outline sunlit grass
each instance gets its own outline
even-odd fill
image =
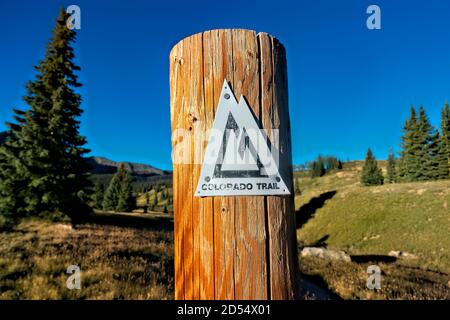
[[[0,233],[0,299],[173,299],[173,231],[158,231],[91,224],[82,225],[73,230],[68,224],[57,224],[36,220],[26,220],[19,225],[16,231]],[[68,290],[65,284],[69,276],[66,272],[68,265],[78,265],[81,269],[81,290]]]

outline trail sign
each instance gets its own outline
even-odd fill
[[[267,136],[257,123],[244,97],[242,95],[238,103],[227,81],[225,80],[222,89],[212,129],[211,129],[200,176],[195,194],[196,197],[243,195],[289,195],[290,193],[279,171],[278,164],[278,149],[272,144],[270,149]]]

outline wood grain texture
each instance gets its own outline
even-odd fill
[[[256,35],[255,31],[237,29],[209,31],[191,36],[178,43],[170,52],[170,80],[172,133],[182,128],[185,133],[182,138],[174,133],[172,141],[172,148],[178,151],[180,145],[185,145],[184,152],[173,152],[174,171],[175,269],[175,299],[291,299],[295,297],[297,262],[293,196],[247,196],[195,198],[194,193],[200,174],[202,161],[207,144],[208,132],[212,126],[224,79],[227,79],[238,100],[241,95],[247,100],[258,123],[265,129],[280,129],[280,161],[285,181],[292,191],[292,171],[290,129],[288,109],[286,60],[284,48],[277,40],[266,34]],[[268,136],[271,141],[276,139],[269,130]]]
[[[215,284],[213,276],[215,274],[214,269],[214,199],[209,197],[207,198],[200,198],[200,221],[199,225],[200,233],[200,246],[199,250],[200,254],[200,299],[205,300],[211,300],[215,298]],[[213,55],[212,40],[213,32],[209,31],[203,34],[203,49],[202,53],[203,61],[203,82],[204,92],[203,111],[200,118],[202,125],[201,142],[200,160],[198,165],[200,169],[207,143],[208,131],[212,126],[215,112],[214,95],[213,68]]]
[[[183,181],[182,174],[184,170],[181,167],[181,165],[174,161],[173,171],[174,211],[174,234],[177,234],[174,238],[174,258],[175,288],[175,299],[185,299],[184,290],[184,263],[183,246],[185,229],[184,228],[183,203],[184,203],[182,185]],[[182,55],[182,43],[173,48],[170,55],[170,69],[171,111],[172,137],[172,145],[174,154],[174,158],[179,158],[183,156],[175,154],[185,138],[180,133],[178,129],[182,126],[182,109],[183,111],[182,100],[177,98],[183,96],[183,90],[182,86],[183,82],[182,66],[183,62],[181,57]]]
[[[290,148],[290,127],[288,113],[286,109],[288,105],[286,63],[284,47],[266,33],[260,33],[257,38],[260,44],[261,64],[262,108],[262,118],[263,126],[267,131],[268,138],[279,151],[280,161],[286,169],[283,173],[288,189],[293,190],[292,166]],[[295,265],[297,257],[296,246],[292,249],[292,236],[295,240],[295,228],[290,227],[293,222],[295,226],[294,216],[293,197],[273,197],[269,196],[265,198],[269,232],[270,280],[270,286],[271,298],[281,300],[294,298],[295,279],[292,275],[296,272]],[[279,140],[279,144],[274,143]]]
[[[236,206],[234,211],[235,219],[235,237],[236,241],[235,266],[235,299],[268,299],[267,284],[265,215],[263,198],[257,196],[235,197]],[[237,99],[244,95],[258,122],[261,115],[259,69],[259,50],[255,31],[246,30],[233,30],[233,78],[232,87]]]

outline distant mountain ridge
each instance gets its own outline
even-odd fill
[[[149,176],[156,175],[164,175],[169,174],[169,172],[156,168],[150,165],[140,163],[124,162],[118,162],[102,157],[95,156],[87,158],[88,163],[92,166],[91,173],[96,174],[108,174],[115,173],[118,169],[121,164],[124,164],[125,170],[133,175],[145,175]]]
[[[164,176],[171,175],[171,172],[169,171],[162,170],[147,164],[128,162],[117,162],[104,157],[93,156],[87,158],[88,163],[92,166],[90,172],[95,175],[109,174],[113,174],[118,171],[119,166],[123,163],[127,172],[134,176],[150,177],[151,176]],[[0,133],[0,144],[4,143],[8,136],[8,131],[4,131]]]

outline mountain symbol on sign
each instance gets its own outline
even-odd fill
[[[274,157],[273,150],[269,149],[267,137],[259,127],[245,99],[241,97],[239,103],[236,99],[226,80],[225,79],[217,109],[216,115],[205,152],[202,168],[196,191],[195,196],[250,195],[266,195],[291,194],[278,170],[278,157]]]
[[[256,160],[254,155],[250,152],[248,136],[246,136],[246,132],[244,127],[244,129],[231,132],[228,137],[225,153],[221,168],[222,171],[259,171],[259,167]]]

